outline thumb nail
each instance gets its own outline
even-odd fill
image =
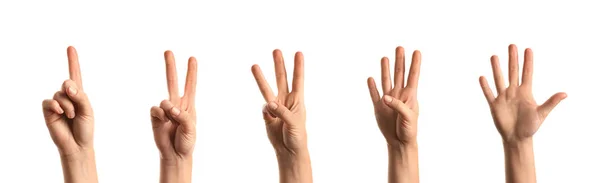
[[[268,105],[268,106],[271,110],[275,110],[279,107],[278,106],[275,102],[270,102]]]
[[[174,116],[178,116],[180,114],[180,110],[176,107],[173,107],[171,111],[172,115]]]
[[[387,103],[391,103],[392,101],[392,97],[386,95],[385,97],[384,95],[384,101]]]

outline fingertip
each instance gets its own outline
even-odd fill
[[[178,107],[173,107],[170,111],[172,115],[172,116],[176,117],[179,116],[180,112],[181,113],[180,109],[176,108]]]
[[[301,51],[297,51],[295,54],[295,57],[296,61],[303,61],[304,57],[303,58],[303,53]]]
[[[413,57],[417,56],[420,57],[421,55],[421,54],[420,50],[415,50],[413,53]]]
[[[557,93],[557,95],[558,96],[560,100],[566,99],[568,96],[565,92],[561,92]]]
[[[371,84],[375,82],[373,77],[368,77],[367,82],[367,84],[371,85]]]
[[[172,101],[166,100],[162,100],[160,104],[161,108],[165,107],[169,107],[173,105],[171,102]]]
[[[67,52],[71,52],[75,51],[75,50],[74,46],[71,45],[67,47]]]
[[[274,49],[272,52],[272,53],[274,56],[280,54],[281,54],[281,50],[279,49]]]
[[[404,48],[401,46],[397,46],[396,48],[396,52],[399,53],[403,53],[404,52]]]
[[[276,110],[278,108],[278,104],[275,102],[269,102],[268,104],[268,108],[271,110]]]
[[[260,72],[260,66],[257,64],[253,64],[251,68],[251,71],[254,73],[258,72],[259,70]]]

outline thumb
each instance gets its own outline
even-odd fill
[[[555,94],[551,97],[545,102],[537,108],[538,112],[541,114],[543,118],[547,117],[549,114],[560,102],[561,101],[567,97],[566,93],[560,92]]]
[[[290,110],[289,112],[289,109],[283,105],[279,104],[275,102],[271,102],[267,104],[267,108],[269,112],[275,116],[275,117],[280,118],[285,122],[289,122],[292,121],[292,114]]]
[[[405,118],[409,117],[411,114],[411,109],[404,103],[400,100],[392,97],[388,95],[385,95],[383,99],[384,99],[384,103],[389,107],[393,109]]]
[[[164,100],[161,104],[160,108],[162,108],[167,115],[168,116],[175,122],[181,124],[185,133],[195,133],[195,119],[186,111],[184,111],[173,105],[170,101],[166,100]]]
[[[81,115],[92,116],[93,114],[91,105],[87,96],[80,87],[78,87],[74,80],[66,80],[63,84],[62,89],[67,95],[71,101],[75,104],[77,115]]]

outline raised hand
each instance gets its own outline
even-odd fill
[[[417,134],[417,121],[419,112],[419,108],[417,98],[417,90],[421,61],[421,55],[419,51],[414,51],[409,75],[405,86],[405,56],[403,47],[397,47],[396,50],[394,76],[394,82],[393,86],[390,78],[389,67],[389,61],[387,57],[381,58],[381,71],[383,99],[380,95],[375,82],[371,76],[368,80],[368,85],[374,108],[376,117],[379,127],[385,138],[389,146],[397,147],[409,143],[415,143]]]
[[[291,93],[288,88],[287,75],[282,54],[280,50],[274,50],[273,54],[278,92],[277,96],[274,95],[269,85],[265,79],[259,66],[254,64],[252,67],[252,72],[264,99],[267,103],[262,111],[266,126],[268,137],[275,150],[279,160],[280,176],[281,182],[312,182],[312,175],[307,145],[306,120],[306,115],[304,103],[304,60],[303,55],[300,51],[295,54],[295,61]]]
[[[511,44],[509,47],[509,85],[506,89],[504,81],[497,56],[491,56],[491,62],[498,96],[495,98],[484,76],[479,77],[481,87],[489,105],[497,129],[502,136],[505,156],[505,164],[506,182],[511,183],[532,183],[536,182],[535,167],[532,137],[553,108],[562,100],[567,97],[565,93],[558,93],[554,95],[543,104],[538,106],[532,95],[533,55],[531,49],[526,49],[524,58],[523,71],[521,83],[519,83],[519,69],[517,47]]]
[[[67,51],[70,79],[64,81],[60,90],[55,93],[53,99],[44,100],[42,104],[44,117],[50,134],[60,153],[63,166],[63,170],[65,182],[97,182],[94,147],[93,143],[94,137],[94,117],[91,105],[86,94],[84,93],[83,88],[77,53],[74,47],[68,47]]]
[[[523,71],[521,83],[519,83],[519,68],[517,47],[511,44],[509,47],[509,84],[508,88],[505,86],[503,76],[499,64],[498,57],[494,55],[491,60],[495,83],[498,96],[495,98],[484,76],[480,76],[479,80],[484,94],[490,107],[493,119],[498,130],[505,142],[513,142],[531,138],[551,111],[559,102],[568,96],[564,93],[557,93],[541,105],[537,105],[532,93],[533,61],[533,53],[531,49],[526,49],[524,58]]]
[[[378,125],[388,144],[389,169],[388,174],[388,181],[391,183],[415,183],[419,182],[418,158],[417,131],[417,121],[419,112],[419,108],[417,98],[417,90],[421,61],[421,55],[419,51],[413,51],[412,60],[410,71],[405,86],[405,56],[403,47],[397,47],[396,50],[394,76],[394,82],[393,87],[390,77],[389,70],[389,60],[385,56],[381,60],[381,69],[382,89],[384,96],[382,99],[372,76],[368,80],[368,86],[373,104],[376,118]]]
[[[151,108],[151,118],[155,142],[160,152],[161,162],[161,182],[191,182],[192,157],[196,139],[196,123],[195,100],[195,95],[197,75],[197,63],[195,57],[190,57],[188,61],[188,68],[185,86],[185,91],[183,97],[179,96],[177,76],[177,72],[174,57],[172,51],[166,51],[164,54],[166,65],[166,70],[169,99],[161,101],[160,107],[156,106]]]

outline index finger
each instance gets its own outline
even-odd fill
[[[304,91],[304,58],[302,52],[296,52],[294,61],[295,60],[293,77],[292,86],[292,91],[298,92],[302,94]]]
[[[78,86],[82,91],[83,89],[81,75],[80,69],[77,52],[75,48],[73,46],[69,46],[67,50],[68,61],[69,69],[69,75],[71,80],[75,81]]]
[[[166,67],[167,87],[168,87],[169,97],[170,101],[176,104],[178,104],[179,95],[178,87],[177,74],[176,66],[173,54],[170,50],[166,50],[164,54],[165,61]]]
[[[259,66],[257,65],[253,65],[251,69],[256,82],[263,97],[266,102],[270,102],[274,100],[276,98],[275,97],[268,83],[264,77],[264,76]]]

